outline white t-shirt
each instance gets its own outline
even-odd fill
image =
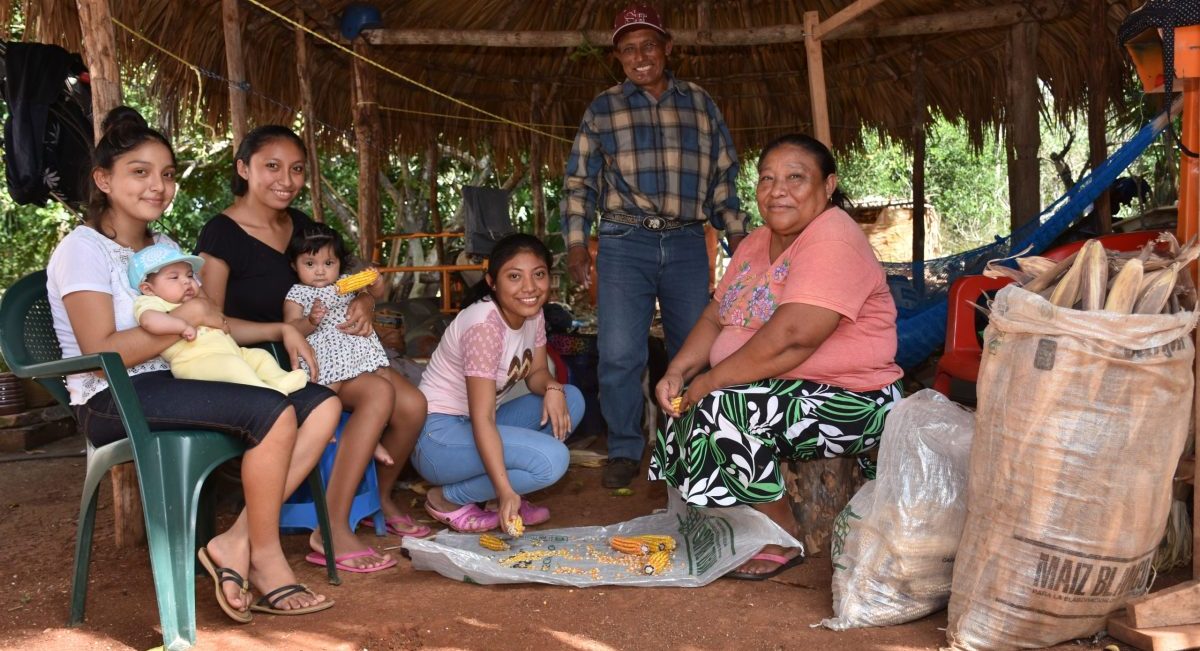
[[[419,387],[427,399],[429,413],[469,416],[466,377],[479,377],[495,380],[497,404],[511,388],[530,374],[534,349],[546,346],[545,321],[542,311],[515,330],[508,326],[495,303],[488,298],[469,306],[457,315],[445,332],[421,378]]]
[[[79,226],[66,236],[53,252],[47,267],[47,283],[48,295],[55,331],[64,357],[79,356],[81,352],[62,299],[73,292],[92,291],[111,295],[113,299],[113,311],[116,332],[137,327],[133,303],[140,293],[129,285],[127,269],[130,258],[135,252],[87,226]],[[85,404],[91,397],[107,388],[107,381],[95,373],[81,373],[67,376],[67,385],[72,405]],[[158,356],[128,369],[130,375],[169,369],[168,364]],[[165,235],[155,233],[153,239],[156,244],[163,244],[179,249],[178,245]]]

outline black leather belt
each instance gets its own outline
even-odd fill
[[[697,220],[689,220],[685,221],[656,215],[641,217],[619,213],[605,213],[601,215],[601,220],[628,225],[640,226],[651,231],[668,231],[702,223]]]

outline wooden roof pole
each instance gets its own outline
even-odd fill
[[[832,37],[844,29],[858,16],[885,0],[857,0],[822,23],[817,11],[805,11],[803,29],[808,68],[808,74],[814,136],[827,146],[832,148],[831,130],[829,121],[828,104],[821,46],[821,40],[825,34]]]
[[[315,136],[316,123],[310,76],[309,58],[310,46],[305,31],[298,27],[295,31],[296,64],[304,126],[303,136],[308,155],[307,171],[310,187],[312,218],[318,222],[324,222],[324,216],[320,180],[321,176]],[[295,18],[300,25],[304,25],[305,19],[303,11],[297,10]]]
[[[547,230],[542,173],[541,174],[543,145],[539,134],[530,134],[529,169],[529,180],[533,213],[533,227],[534,235],[540,239],[545,240]],[[538,124],[541,120],[541,101],[542,84],[535,83],[531,93],[531,106],[530,119],[532,124]]]
[[[1076,10],[1075,3],[1052,0],[1037,0],[924,16],[849,22],[854,17],[884,0],[859,0],[862,4],[850,5],[825,22],[824,32],[818,32],[818,39],[824,41],[858,38],[901,37],[1003,27],[1030,19],[1047,20],[1068,15]],[[372,29],[363,31],[362,36],[373,45],[427,45],[514,48],[575,48],[587,44],[608,46],[611,32],[601,30],[515,31],[493,30],[407,29]],[[804,25],[787,24],[733,29],[670,29],[675,46],[743,46],[802,42],[806,32]],[[843,14],[847,15],[835,25],[831,20]],[[329,38],[340,40],[334,33]],[[590,12],[580,11],[586,17]]]
[[[119,68],[117,62],[114,30],[108,0],[77,0],[87,64],[91,81],[94,139],[99,140],[102,134],[101,125],[108,112],[122,103]]]
[[[1023,224],[1036,218],[1041,209],[1038,152],[1040,141],[1038,105],[1040,92],[1037,81],[1037,50],[1039,27],[1037,22],[1032,21],[1012,26],[1009,42],[1009,73],[1006,111],[1007,115],[1006,126],[1007,131],[1006,148],[1008,162],[1011,227],[1014,231]]]
[[[1098,48],[1091,54],[1088,72],[1088,114],[1089,168],[1095,171],[1107,158],[1106,127],[1106,72],[1108,48]],[[1093,43],[1104,43],[1109,37],[1107,27],[1107,0],[1091,0],[1091,39]],[[1093,202],[1094,225],[1098,234],[1109,233],[1112,229],[1112,219],[1109,190],[1105,189]]]
[[[230,120],[234,150],[238,147],[247,133],[247,104],[246,81],[241,26],[239,15],[238,0],[221,0],[226,63],[229,82]]]
[[[819,22],[818,11],[805,11],[804,16],[805,38],[805,46],[807,58],[808,78],[812,114],[813,136],[827,146],[832,148],[831,131],[828,112],[828,105],[821,44],[816,35]]]
[[[928,117],[922,47],[918,44],[913,54],[912,110],[913,114],[912,134],[913,139],[912,208],[912,262],[913,286],[919,295],[924,295],[924,258],[926,234],[925,229],[925,199],[926,133],[926,124]]]
[[[102,134],[102,121],[109,111],[122,103],[119,69],[116,58],[115,37],[108,0],[78,0],[77,5],[80,18],[87,64],[91,81],[94,136],[98,142]],[[146,538],[144,520],[135,468],[131,462],[115,466],[112,470],[113,506],[116,547],[127,548],[144,543]]]
[[[359,236],[359,251],[364,262],[371,262],[379,232],[380,218],[380,202],[378,178],[380,166],[379,155],[379,112],[377,98],[375,69],[363,61],[369,54],[369,47],[363,39],[355,39],[354,51],[358,56],[353,60],[354,92],[353,120],[359,167],[358,202]]]

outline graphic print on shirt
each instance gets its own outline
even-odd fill
[[[506,382],[502,388],[498,388],[496,395],[498,396],[504,393],[519,381],[523,380],[529,375],[532,364],[532,349],[525,349],[520,357],[515,356],[510,360]]]

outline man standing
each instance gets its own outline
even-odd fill
[[[647,364],[647,337],[657,302],[661,310],[668,356],[676,354],[708,302],[709,267],[703,225],[706,221],[728,232],[731,249],[745,236],[747,217],[741,210],[735,186],[739,166],[728,130],[712,99],[698,85],[675,79],[665,66],[673,44],[655,9],[633,4],[616,15],[612,40],[627,80],[597,96],[585,113],[567,165],[561,211],[568,247],[568,270],[575,281],[589,286],[591,262],[586,240],[596,213],[599,244],[596,263],[598,287],[599,402],[607,425],[609,461],[602,478],[605,488],[627,487],[638,468],[646,443],[640,424],[644,406],[640,380]]]

